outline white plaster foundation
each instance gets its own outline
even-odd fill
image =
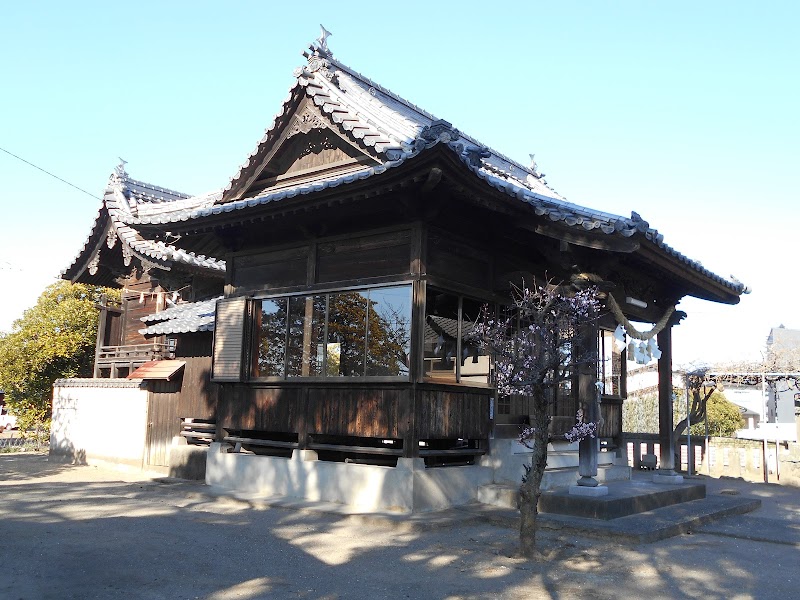
[[[475,499],[479,486],[492,483],[493,473],[491,468],[480,466],[457,466],[426,469],[423,459],[399,458],[397,467],[392,467],[319,461],[313,451],[295,450],[291,458],[272,457],[228,452],[228,444],[212,443],[208,453],[206,471],[206,484],[235,491],[283,496],[308,500],[341,503],[366,511],[381,511],[416,512],[434,510],[465,504]]]

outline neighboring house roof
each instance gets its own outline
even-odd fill
[[[142,317],[141,320],[146,323],[153,323],[138,331],[143,335],[167,335],[183,333],[193,333],[214,330],[214,322],[217,298],[207,300],[180,304],[163,311]]]
[[[146,215],[163,214],[193,206],[209,197],[217,197],[213,194],[195,197],[130,178],[121,164],[111,176],[104,195],[103,202],[90,234],[81,251],[68,268],[62,273],[62,277],[75,281],[85,272],[94,275],[99,269],[101,252],[111,251],[116,245],[120,245],[124,265],[128,267],[135,256],[146,265],[164,270],[171,270],[174,264],[179,264],[190,270],[197,270],[222,275],[225,271],[225,261],[180,249],[161,240],[154,239],[152,234],[144,235],[129,223],[135,215]]]
[[[629,218],[591,209],[569,202],[550,187],[538,172],[535,163],[525,166],[488,147],[348,67],[333,57],[322,37],[304,53],[308,63],[295,71],[296,80],[279,112],[255,149],[240,167],[220,196],[194,199],[172,211],[131,214],[128,223],[144,225],[166,224],[197,220],[274,203],[336,187],[345,187],[358,181],[377,176],[417,158],[436,146],[450,150],[485,184],[529,205],[535,214],[553,224],[580,233],[592,232],[620,238],[635,238],[639,244],[652,246],[656,251],[724,289],[726,301],[733,301],[747,289],[742,283],[721,277],[664,243],[663,236],[636,213]],[[330,128],[372,158],[372,163],[344,173],[330,174],[292,185],[281,185],[259,191],[248,197],[249,186],[256,180],[275,146],[290,127],[301,128]],[[315,107],[302,114],[294,114],[302,102]]]
[[[786,350],[800,349],[800,330],[794,329],[790,329],[780,326],[781,327],[772,328],[768,336],[767,345],[776,349],[779,347]]]

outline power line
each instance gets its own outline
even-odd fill
[[[101,198],[81,188],[34,164],[11,152],[1,147],[0,150],[11,156],[60,181],[88,195],[97,200],[102,200]]]

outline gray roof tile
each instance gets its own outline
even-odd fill
[[[379,174],[400,165],[439,143],[445,143],[486,184],[530,205],[536,214],[566,226],[630,238],[638,233],[660,250],[736,294],[742,293],[746,288],[740,283],[718,276],[664,243],[662,235],[634,213],[628,218],[595,210],[569,202],[552,189],[534,167],[527,167],[481,144],[472,138],[351,69],[337,60],[324,48],[312,46],[306,54],[309,63],[295,71],[296,81],[279,111],[257,146],[241,166],[221,195],[190,201],[178,200],[174,210],[159,212],[140,211],[129,223],[162,224],[191,220],[266,204],[347,184]],[[225,196],[237,183],[246,179],[277,136],[279,120],[303,94],[314,102],[330,120],[366,151],[376,153],[382,164],[344,175],[336,175],[276,191],[267,190],[254,198],[237,199]]]
[[[143,335],[166,335],[184,333],[193,333],[214,330],[214,321],[216,306],[218,298],[208,300],[179,304],[158,313],[151,314],[141,318],[144,323],[153,323],[138,331]]]
[[[103,204],[95,220],[92,231],[79,254],[62,274],[64,276],[84,260],[89,261],[87,253],[96,251],[98,237],[106,227],[110,228],[109,248],[118,243],[124,244],[130,251],[130,255],[149,261],[167,270],[175,263],[221,273],[225,272],[225,261],[214,258],[196,254],[159,241],[146,238],[132,223],[140,215],[147,217],[177,213],[213,202],[222,195],[219,191],[195,197],[130,178],[124,168],[118,167],[110,178],[104,195]]]

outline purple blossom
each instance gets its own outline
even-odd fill
[[[595,438],[597,431],[597,423],[593,422],[584,422],[583,409],[578,409],[576,416],[576,424],[568,431],[564,435],[569,442],[579,442],[587,438]]]

